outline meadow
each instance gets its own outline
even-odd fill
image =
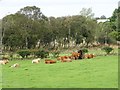
[[[13,60],[9,63],[3,66],[2,67],[2,87],[5,88],[117,88],[118,86],[118,56],[116,55],[110,55],[106,56],[96,56],[95,58],[89,59],[78,60],[74,60],[71,62],[63,62],[65,63],[58,61],[57,63],[53,64],[45,64],[43,59],[39,64],[33,64],[32,65],[31,60]],[[19,63],[20,65],[20,67],[16,68],[10,68],[9,66],[15,63]]]

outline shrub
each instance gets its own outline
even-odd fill
[[[83,54],[84,53],[88,53],[88,49],[87,48],[83,48],[85,49],[82,49]]]
[[[60,53],[60,51],[56,50],[52,51],[51,54],[52,54],[54,58],[58,57]]]
[[[47,58],[48,55],[49,57],[49,52],[47,50],[41,49],[37,51],[36,50],[35,54],[37,57],[42,58]]]
[[[105,47],[103,47],[102,50],[103,50],[107,53],[105,54],[110,54],[110,52],[114,49],[108,46]]]
[[[18,53],[22,58],[26,58],[32,53],[28,50],[20,50],[22,51],[18,51]]]

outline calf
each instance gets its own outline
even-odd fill
[[[17,63],[14,64],[10,67],[15,67],[13,68],[17,67],[21,66]]]

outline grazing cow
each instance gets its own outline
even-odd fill
[[[81,53],[73,52],[72,53],[72,57],[76,58],[75,59],[75,60],[79,58],[80,54]]]
[[[39,63],[40,62],[40,58],[39,58],[32,60],[32,63]]]
[[[9,60],[0,60],[0,64],[3,65],[7,64],[8,62],[9,64]]]
[[[95,55],[93,54],[85,54],[84,58],[90,59],[91,58],[95,57]]]
[[[60,61],[62,62],[72,62],[72,60],[68,58],[69,59],[64,59]]]
[[[50,64],[57,63],[55,62],[57,61],[53,60],[46,59],[45,62],[46,64]]]
[[[17,63],[16,63],[11,66],[11,67],[16,68],[14,67],[18,67],[21,66]]]

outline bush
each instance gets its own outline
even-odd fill
[[[35,52],[35,55],[40,58],[47,58],[48,55],[49,57],[49,52],[47,50],[41,49],[40,50]]]
[[[56,50],[52,51],[51,54],[52,54],[54,58],[58,57],[60,53],[60,51]]]
[[[83,54],[84,53],[88,53],[88,49],[87,48],[83,48],[85,49],[82,49]]]
[[[103,50],[107,53],[105,54],[110,54],[110,52],[114,49],[108,46],[105,47],[103,47],[102,50]]]
[[[32,53],[28,50],[20,50],[22,51],[18,51],[18,53],[22,58],[26,58]]]

